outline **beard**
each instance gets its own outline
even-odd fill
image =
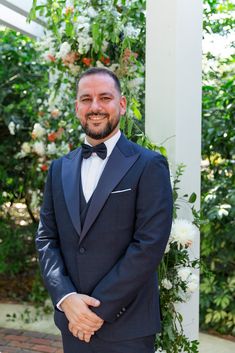
[[[93,130],[89,128],[89,125],[87,121],[84,125],[82,125],[84,131],[86,135],[93,139],[98,140],[103,139],[107,137],[115,130],[119,123],[120,117],[119,117],[113,121],[112,122],[108,120],[105,127],[104,127],[102,131],[98,132],[94,132]],[[89,115],[95,115],[93,114],[87,114],[87,118],[89,118]]]

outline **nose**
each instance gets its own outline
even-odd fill
[[[91,103],[90,109],[95,112],[95,111],[99,111],[100,110],[100,106],[99,101],[95,98],[94,98]]]

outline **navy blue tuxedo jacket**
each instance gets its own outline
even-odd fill
[[[83,227],[81,229],[80,214],[80,195],[81,149],[79,148],[52,163],[48,175],[40,217],[40,222],[36,237],[36,244],[39,254],[40,265],[45,283],[55,306],[63,296],[73,291],[95,297],[101,301],[101,306],[91,309],[106,321],[97,333],[102,338],[108,340],[124,340],[153,334],[160,331],[160,315],[158,285],[156,271],[157,267],[161,260],[169,237],[172,221],[172,194],[167,161],[161,154],[142,148],[121,135],[106,165],[93,195]],[[55,308],[55,322],[62,331],[67,330],[68,322],[63,312]]]

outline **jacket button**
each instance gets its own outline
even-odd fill
[[[120,316],[120,314],[117,314],[116,317],[119,318]]]
[[[79,248],[79,252],[80,254],[84,254],[86,250],[84,249],[86,248],[83,247]]]

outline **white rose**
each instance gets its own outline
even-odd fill
[[[15,135],[15,130],[16,126],[14,122],[12,121],[11,121],[8,126],[9,131],[11,135]]]
[[[171,233],[172,242],[176,242],[178,244],[178,248],[179,248],[181,244],[183,247],[190,246],[193,242],[197,232],[197,230],[196,226],[192,224],[193,223],[189,221],[184,219],[176,219],[173,223]]]
[[[119,68],[119,64],[113,63],[115,64],[112,64],[109,68],[109,70],[113,71],[113,72],[117,70]]]
[[[57,52],[57,57],[59,58],[63,58],[62,59],[66,57],[66,56],[71,50],[71,45],[67,42],[65,42],[61,44],[60,49],[58,54]]]
[[[182,267],[178,269],[178,277],[183,281],[187,281],[188,277],[192,274],[192,272],[190,268],[191,267]]]
[[[136,88],[140,88],[138,87],[144,83],[144,78],[142,77],[138,77],[134,79],[129,81],[128,83],[128,87],[129,89]]]
[[[46,133],[46,131],[39,123],[35,123],[34,126],[32,134],[34,138],[39,138],[43,137]]]
[[[187,285],[187,292],[191,293],[196,292],[194,291],[198,288],[198,284],[194,282],[189,282]]]
[[[40,156],[44,156],[45,154],[45,147],[43,142],[39,141],[38,143],[38,141],[34,143],[33,148],[34,152]]]
[[[93,18],[97,16],[98,14],[94,9],[93,7],[89,7],[87,10],[87,13],[89,17]]]
[[[72,74],[72,75],[77,76],[81,69],[80,66],[77,65],[69,64],[69,68]]]
[[[47,149],[47,153],[50,155],[56,154],[57,152],[56,144],[53,142],[49,144],[48,143]]]
[[[191,293],[195,292],[196,288],[197,289],[199,285],[199,276],[195,274],[191,274],[188,279],[187,287],[186,288],[187,292]]]
[[[164,288],[168,290],[170,290],[172,288],[172,284],[169,280],[165,278],[166,279],[163,279],[161,283]]]
[[[31,152],[31,148],[29,143],[28,142],[24,142],[21,147],[21,150],[25,155],[30,153]]]

